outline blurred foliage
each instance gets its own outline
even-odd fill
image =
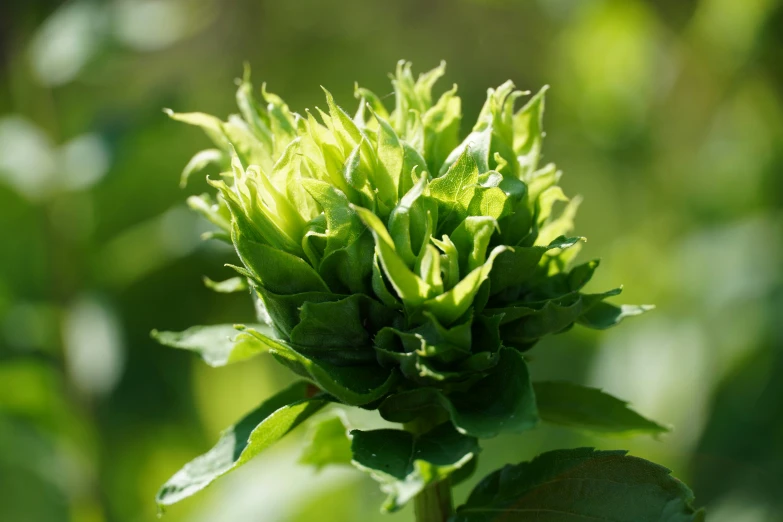
[[[200,278],[227,279],[233,252],[198,237],[208,227],[184,207],[177,176],[195,148],[207,142],[197,131],[172,123],[159,111],[164,107],[228,115],[234,102],[226,96],[244,61],[297,111],[322,103],[318,83],[328,87],[340,103],[351,105],[353,79],[381,94],[389,92],[383,75],[402,57],[425,69],[447,59],[446,81],[460,84],[466,122],[475,119],[489,86],[509,79],[531,91],[550,83],[544,152],[565,171],[565,192],[585,195],[578,229],[589,238],[581,258],[602,252],[606,259],[591,288],[625,284],[628,302],[656,302],[656,312],[605,335],[580,329],[544,342],[530,355],[538,377],[598,384],[633,403],[638,412],[676,426],[664,445],[654,440],[603,440],[552,428],[495,439],[481,455],[478,474],[555,447],[619,447],[668,466],[691,485],[712,522],[774,522],[783,510],[783,390],[776,371],[783,371],[783,50],[783,9],[779,0],[594,0],[339,1],[161,0],[7,0],[0,5],[0,489],[0,521],[154,521],[156,488],[186,459],[211,447],[223,426],[230,425],[289,380],[264,358],[209,372],[185,352],[161,349],[148,335],[153,328],[177,330],[190,325],[253,321],[252,304],[243,295],[213,293]],[[306,429],[298,436],[165,515],[167,520],[222,521],[378,520],[382,494],[354,471],[330,468],[317,474],[297,463]],[[294,502],[296,487],[310,491],[307,503]],[[461,502],[472,484],[464,484],[455,493]]]

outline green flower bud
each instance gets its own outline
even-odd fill
[[[294,114],[279,97],[262,88],[263,102],[255,100],[247,73],[236,94],[241,115],[224,121],[202,114],[171,114],[172,118],[203,127],[216,146],[188,163],[184,179],[203,164],[219,163],[226,169],[219,181],[209,180],[217,190],[217,201],[205,195],[190,202],[229,235],[243,266],[236,268],[252,287],[265,328],[245,328],[242,343],[253,339],[286,365],[343,403],[378,409],[387,420],[407,422],[434,410],[446,414],[460,432],[481,437],[526,429],[538,422],[535,401],[522,354],[547,335],[563,332],[578,323],[590,328],[607,328],[648,308],[611,305],[604,300],[621,290],[588,295],[582,291],[599,262],[570,266],[583,238],[571,235],[578,199],[568,199],[558,185],[561,173],[552,164],[540,165],[545,88],[516,110],[517,99],[527,95],[508,82],[490,91],[473,130],[460,142],[461,102],[455,87],[434,99],[432,85],[445,73],[445,64],[415,79],[408,63],[400,62],[392,79],[395,105],[391,111],[369,90],[357,87],[358,111],[350,117],[325,90],[328,110]]]

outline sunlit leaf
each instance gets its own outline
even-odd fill
[[[211,289],[216,292],[221,293],[231,293],[247,291],[249,287],[246,278],[242,277],[235,277],[222,281],[216,282],[204,276],[204,283],[206,287]]]
[[[195,326],[181,332],[161,331],[153,330],[151,334],[158,342],[166,346],[192,351],[201,356],[209,366],[217,367],[244,360],[267,351],[267,347],[260,342],[253,336],[243,331],[243,327],[239,325],[215,325],[211,326]],[[261,325],[253,325],[253,328],[266,332],[271,335],[271,331],[268,327]]]
[[[534,387],[539,413],[544,421],[608,435],[658,434],[667,432],[668,428],[643,417],[628,407],[628,404],[598,389],[565,382],[535,382]]]
[[[209,165],[214,165],[220,168],[225,168],[228,163],[228,158],[223,151],[216,149],[208,149],[199,152],[194,155],[183,170],[180,179],[180,186],[185,187],[188,181],[193,174],[203,172]]]
[[[309,429],[307,444],[299,460],[301,464],[311,465],[319,470],[328,465],[350,465],[352,460],[351,441],[348,435],[349,427],[344,415],[339,412],[316,419]]]
[[[328,398],[317,394],[317,389],[304,382],[298,382],[263,403],[237,423],[222,433],[219,441],[211,450],[187,464],[164,484],[158,492],[157,501],[159,505],[170,505],[190,496],[206,487],[220,476],[242,465],[280,439],[328,403]]]

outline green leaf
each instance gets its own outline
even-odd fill
[[[468,207],[468,213],[472,216],[487,216],[497,220],[509,214],[510,210],[508,202],[508,196],[501,187],[494,186],[486,187],[482,186],[477,188],[475,194]]]
[[[375,239],[376,251],[386,275],[400,298],[405,302],[414,306],[420,304],[430,293],[431,289],[429,285],[414,273],[396,251],[394,243],[386,228],[378,217],[368,210],[360,207],[354,207],[362,220],[371,230]]]
[[[501,330],[501,336],[505,344],[522,349],[527,349],[538,340],[544,336],[561,332],[570,327],[585,313],[604,299],[619,294],[621,289],[615,289],[601,294],[571,294],[559,299],[548,300],[543,303],[533,303],[494,309],[487,309],[483,312],[488,315],[494,315],[503,314]]]
[[[344,194],[327,183],[310,179],[302,179],[301,183],[323,210],[326,222],[326,229],[323,235],[326,241],[323,257],[318,270],[322,277],[337,291],[348,293],[368,293],[367,281],[372,271],[372,238],[367,228],[353,209]]]
[[[403,141],[402,143],[404,155],[398,194],[403,195],[409,191],[415,184],[419,180],[415,172],[419,172],[422,177],[428,170],[426,161],[418,150],[407,142]]]
[[[545,96],[548,86],[544,86],[540,91],[529,100],[527,104],[514,115],[513,122],[514,135],[513,144],[514,151],[518,157],[524,176],[536,170],[541,152],[543,140],[543,117]]]
[[[373,261],[372,286],[373,292],[383,304],[392,309],[398,310],[402,308],[400,301],[397,298],[389,289],[386,282],[380,267],[377,252],[374,256]]]
[[[265,148],[271,152],[273,149],[273,137],[269,125],[269,116],[266,110],[256,99],[253,94],[253,88],[250,82],[250,68],[246,63],[243,80],[240,83],[236,95],[237,105],[244,119],[254,132],[255,136],[262,142]]]
[[[428,159],[427,167],[429,172],[438,173],[449,155],[459,144],[459,128],[461,120],[461,99],[456,95],[457,89],[455,85],[451,90],[443,93],[437,103],[423,114],[422,119],[424,130],[424,156]]]
[[[188,206],[224,231],[231,232],[231,215],[225,204],[220,201],[216,201],[208,194],[203,194],[199,196],[190,196],[187,200]]]
[[[274,156],[279,158],[288,143],[296,137],[296,118],[287,105],[280,97],[266,89],[265,82],[262,86],[262,96],[267,104],[267,112],[269,116],[269,122],[270,128],[274,137]]]
[[[704,522],[705,514],[692,508],[693,493],[682,483],[671,476],[668,469],[639,458],[627,456],[625,451],[597,451],[591,448],[550,451],[540,455],[530,462],[506,466],[490,474],[477,485],[464,505],[460,506],[449,522],[493,522],[501,519],[510,522],[546,521],[567,522],[602,521],[609,522]]]
[[[450,236],[459,253],[460,274],[467,274],[485,263],[487,248],[494,232],[498,230],[498,223],[493,217],[485,216],[469,216],[458,226]]]
[[[567,203],[570,200],[565,195],[561,187],[556,185],[555,185],[548,188],[541,193],[537,201],[537,210],[536,221],[539,226],[543,225],[549,218],[552,214],[556,203],[561,202]]]
[[[552,219],[540,229],[535,243],[538,245],[547,245],[558,237],[569,234],[573,229],[576,212],[583,199],[577,196],[568,201],[565,207],[562,211],[556,218]]]
[[[299,323],[300,311],[302,307],[305,303],[316,303],[340,300],[347,296],[335,294],[330,292],[304,292],[296,294],[286,295],[282,295],[276,294],[258,285],[255,289],[261,300],[276,330],[280,332],[282,338],[290,338],[291,331]]]
[[[389,233],[393,240],[396,252],[409,265],[414,264],[422,249],[427,244],[427,240],[432,230],[433,212],[437,214],[437,206],[423,196],[427,181],[426,176],[422,176],[415,186],[404,195],[397,206],[393,209],[389,217]]]
[[[398,382],[399,374],[395,371],[382,368],[375,363],[366,365],[348,366],[341,366],[300,353],[295,347],[284,341],[274,339],[256,330],[246,330],[260,340],[277,360],[299,375],[312,380],[321,388],[346,404],[359,406],[373,402],[387,395]]]
[[[241,165],[234,161],[235,177],[241,180],[239,194],[231,187],[221,180],[216,181],[208,180],[210,184],[217,188],[220,192],[231,213],[232,218],[232,232],[235,228],[242,236],[251,240],[264,243],[291,253],[298,254],[301,250],[301,246],[298,241],[294,241],[280,226],[280,217],[275,215],[263,204],[258,201],[259,188],[252,180],[248,181],[246,177],[237,177],[235,173],[241,173]]]
[[[496,295],[511,287],[519,286],[537,275],[537,268],[540,260],[547,251],[554,248],[563,249],[568,248],[579,242],[581,238],[571,238],[559,237],[547,246],[519,247],[508,249],[499,255],[494,262],[489,278],[491,295]]]
[[[489,157],[491,146],[492,130],[492,126],[489,125],[480,130],[475,130],[468,135],[462,143],[451,152],[443,164],[440,170],[440,174],[442,174],[452,167],[463,155],[470,155],[477,167],[480,174],[489,171]]]
[[[464,381],[469,374],[486,370],[497,363],[496,351],[498,346],[481,347],[488,351],[471,354],[471,344],[474,327],[479,334],[479,340],[487,340],[482,334],[483,320],[474,322],[472,317],[457,325],[450,328],[444,328],[432,314],[425,314],[427,319],[425,323],[411,330],[403,331],[397,328],[383,328],[375,337],[374,342],[380,364],[392,366],[399,365],[402,372],[408,379],[421,384],[432,384],[439,381],[452,380]]]
[[[507,248],[503,246],[498,246],[492,251],[484,264],[473,270],[450,290],[426,301],[422,307],[436,316],[440,321],[447,325],[455,321],[469,309],[482,283],[487,280],[492,269],[494,259]]]
[[[211,115],[196,112],[192,113],[176,113],[170,109],[165,109],[164,112],[173,120],[200,127],[207,135],[221,150],[227,151],[231,148],[223,130],[223,122],[218,118]]]
[[[181,332],[163,331],[153,330],[150,335],[164,346],[192,351],[200,355],[207,364],[213,367],[218,367],[245,360],[259,354],[267,351],[267,347],[253,336],[243,330],[244,326],[223,324],[210,326],[195,326]],[[263,325],[251,325],[268,335],[272,335],[271,329]]]
[[[327,292],[329,289],[317,272],[303,259],[288,253],[252,240],[241,234],[235,225],[232,236],[238,254],[243,263],[263,286],[272,292],[283,295],[288,295],[316,291]]]
[[[230,115],[227,122],[222,123],[221,128],[226,138],[230,145],[230,152],[238,157],[241,161],[243,165],[255,165],[265,170],[270,169],[273,165],[273,157],[270,150],[266,148],[264,144],[260,142],[246,122],[236,115]]]
[[[317,392],[313,386],[305,382],[298,382],[267,400],[237,423],[223,432],[218,442],[211,450],[187,464],[164,484],[158,492],[157,501],[158,505],[170,505],[190,496],[203,489],[220,476],[244,464],[252,458],[283,437],[328,403],[328,399],[321,395],[313,395]]]
[[[393,512],[398,510],[427,486],[445,479],[458,470],[467,466],[479,452],[478,439],[463,435],[456,431],[450,423],[445,423],[424,434],[418,436],[406,431],[387,429],[368,431],[355,430],[351,432],[353,439],[351,446],[354,464],[360,469],[367,472],[381,484],[381,489],[389,495],[381,508],[386,512]]]
[[[592,260],[577,266],[568,271],[563,271],[562,256],[557,254],[544,257],[535,273],[535,277],[520,288],[525,295],[525,301],[532,302],[562,298],[579,291],[590,281],[600,263],[599,260]]]
[[[622,305],[618,306],[604,302],[600,302],[579,317],[577,322],[584,326],[595,329],[607,329],[620,323],[623,319],[640,315],[654,309],[654,305]]]
[[[404,157],[404,150],[396,133],[386,119],[374,112],[373,115],[379,125],[379,129],[377,139],[377,153],[380,164],[386,171],[386,176],[390,181],[393,187],[397,187],[395,197],[393,203],[400,195],[399,190],[401,174],[408,174],[403,171]]]
[[[295,346],[307,348],[307,353],[338,364],[345,365],[357,362],[375,362],[375,356],[372,346],[372,338],[380,328],[392,325],[398,318],[396,313],[374,300],[364,295],[356,294],[338,301],[316,303],[306,302],[301,309],[299,324],[291,330],[290,339]]]
[[[183,189],[186,186],[189,179],[193,174],[201,172],[211,165],[215,165],[219,168],[223,169],[228,166],[228,158],[224,152],[218,149],[209,149],[198,152],[194,155],[183,170],[180,179],[180,185]]]
[[[455,427],[462,433],[481,438],[490,438],[504,432],[520,433],[536,426],[538,418],[534,394],[525,361],[517,351],[507,348],[501,348],[499,361],[492,371],[465,391],[455,392],[447,395],[439,389],[423,387],[395,394],[384,400],[379,407],[379,411],[383,418],[392,422],[410,422],[422,415],[428,415],[433,408],[446,411]]]
[[[456,224],[460,222],[466,217],[469,205],[474,196],[478,182],[479,169],[473,156],[467,147],[445,174],[432,180],[429,185],[431,195],[438,201],[439,211],[439,230],[449,223]]]
[[[536,382],[534,387],[539,413],[542,420],[548,422],[608,435],[624,436],[638,434],[650,434],[654,435],[667,432],[668,428],[643,417],[628,407],[628,403],[618,399],[598,389],[565,382]]]
[[[217,282],[205,276],[203,280],[206,287],[218,293],[231,293],[247,291],[249,287],[247,282],[247,278],[243,277],[235,277],[222,281]]]
[[[354,96],[357,99],[364,100],[375,113],[387,120],[389,119],[389,113],[377,95],[371,91],[356,84],[355,83]]]
[[[332,124],[339,139],[346,144],[351,144],[350,150],[361,142],[363,137],[360,130],[346,112],[336,104],[332,95],[328,90],[322,87],[326,97]]]
[[[444,235],[440,241],[432,236],[431,240],[438,248],[442,253],[441,257],[442,277],[445,290],[451,289],[459,283],[460,279],[459,252],[451,239],[448,235]]]
[[[343,413],[339,411],[315,420],[309,429],[306,446],[300,458],[299,463],[313,466],[319,470],[328,465],[351,465],[352,456],[351,445],[351,440],[348,435],[348,424]]]

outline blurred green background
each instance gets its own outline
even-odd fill
[[[191,155],[208,143],[198,130],[167,120],[160,109],[198,110],[226,116],[234,110],[234,81],[248,60],[256,82],[265,81],[297,111],[324,103],[319,85],[326,85],[351,112],[354,80],[378,93],[391,92],[387,76],[401,57],[413,61],[418,72],[448,61],[443,90],[458,82],[465,112],[464,133],[480,110],[487,88],[510,78],[523,89],[552,85],[547,99],[545,158],[563,168],[565,192],[584,196],[576,231],[589,239],[580,257],[604,259],[592,288],[627,284],[623,302],[658,304],[657,311],[604,334],[578,329],[541,343],[531,354],[533,377],[574,380],[599,386],[629,401],[643,414],[676,427],[662,439],[607,440],[545,427],[525,435],[491,440],[481,457],[478,477],[506,462],[523,460],[544,449],[584,445],[625,449],[668,466],[691,485],[712,522],[773,522],[783,520],[783,195],[783,7],[779,0],[451,0],[346,1],[158,0],[6,0],[0,4],[0,522],[136,522],[156,520],[155,489],[189,459],[208,449],[221,431],[291,378],[267,357],[224,369],[209,369],[192,355],[156,346],[148,331],[253,320],[249,297],[211,293],[201,282],[203,274],[217,280],[229,277],[230,249],[198,238],[209,227],[183,206],[186,195],[205,189],[202,183],[180,191],[177,176]],[[382,518],[377,511],[383,496],[360,472],[338,468],[318,473],[296,464],[307,429],[195,497],[171,508],[163,520],[175,522],[412,520],[411,511]],[[471,485],[462,485],[455,494],[462,500]]]

